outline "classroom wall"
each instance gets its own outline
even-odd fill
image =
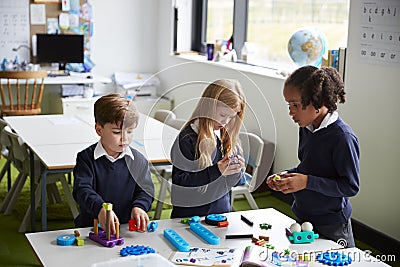
[[[352,198],[354,212],[353,217],[359,221],[400,241],[400,232],[397,219],[400,209],[398,204],[399,198],[398,190],[400,183],[397,173],[398,155],[400,148],[399,142],[400,130],[397,108],[400,81],[399,68],[393,67],[366,64],[358,60],[357,53],[358,24],[359,20],[358,16],[360,0],[351,1],[348,54],[348,63],[346,76],[347,98],[346,104],[339,106],[340,115],[352,126],[361,143],[361,190],[358,196]],[[168,95],[174,98],[176,104],[201,95],[205,83],[194,83],[191,81],[211,81],[218,78],[236,78],[243,84],[248,102],[261,116],[266,112],[264,99],[268,100],[276,126],[276,142],[277,146],[274,170],[278,171],[293,166],[297,163],[297,138],[298,130],[287,114],[287,107],[282,96],[283,79],[269,77],[247,73],[242,74],[234,70],[219,66],[201,63],[193,63],[170,55],[172,30],[172,0],[159,0],[158,38],[160,41],[158,47],[158,67],[164,92],[170,90]],[[246,122],[247,127],[254,131],[261,131],[267,136],[271,136],[270,122],[264,123],[257,125],[258,121],[254,118],[248,118]],[[191,112],[191,105],[183,105],[177,111],[178,117],[187,118]],[[250,81],[254,82],[260,89],[265,99],[259,97],[259,92],[254,87]],[[271,116],[265,116],[267,121]]]
[[[278,171],[293,166],[297,163],[297,136],[298,130],[287,114],[287,107],[282,96],[283,79],[242,72],[219,66],[201,63],[193,63],[171,55],[173,18],[172,13],[173,0],[114,0],[112,6],[108,1],[92,0],[95,13],[95,33],[93,37],[93,58],[96,64],[94,72],[103,75],[110,75],[117,70],[123,71],[154,72],[159,71],[162,84],[159,93],[166,92],[174,100],[178,116],[186,119],[191,112],[192,106],[186,101],[200,96],[207,82],[220,78],[236,78],[243,84],[248,102],[254,110],[246,116],[246,127],[249,131],[260,132],[264,138],[276,138],[277,149],[274,170]],[[346,104],[339,106],[340,115],[352,126],[361,143],[361,190],[358,196],[352,198],[353,210],[353,217],[359,221],[400,241],[400,232],[397,219],[400,213],[398,188],[400,188],[400,180],[397,174],[400,128],[397,109],[400,79],[398,67],[367,64],[359,61],[357,55],[357,44],[359,19],[358,15],[360,0],[353,0],[351,4],[347,69],[346,77],[347,99]],[[260,120],[253,113],[263,116]],[[264,97],[260,97],[260,91]]]
[[[135,72],[148,72],[152,73],[157,71],[156,61],[158,42],[157,34],[158,30],[158,7],[159,5],[157,0],[115,0],[111,1],[97,0],[91,0],[94,16],[94,34],[92,38],[92,59],[96,65],[92,72],[109,77],[116,71]]]

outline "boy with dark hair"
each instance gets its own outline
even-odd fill
[[[151,179],[148,161],[141,153],[129,146],[133,138],[133,131],[137,126],[139,117],[136,108],[128,99],[118,94],[108,94],[97,100],[94,106],[95,128],[96,132],[100,137],[100,141],[78,153],[76,164],[73,172],[74,178],[73,196],[80,206],[80,213],[74,220],[76,227],[87,227],[92,225],[95,218],[99,220],[101,227],[105,229],[106,223],[110,225],[111,234],[115,234],[115,222],[126,223],[131,219],[136,220],[138,228],[145,230],[149,222],[149,218],[146,212],[150,210],[154,193],[154,186]],[[113,203],[113,208],[109,221],[106,222],[106,210],[102,207],[102,203]]]

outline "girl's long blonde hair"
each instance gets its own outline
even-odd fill
[[[217,106],[227,107],[236,112],[236,116],[232,118],[226,126],[221,129],[221,136],[220,136],[222,145],[221,149],[223,156],[228,155],[237,154],[238,136],[244,116],[246,103],[244,95],[239,82],[235,80],[221,79],[222,80],[217,80],[207,86],[192,115],[187,124],[191,124],[197,119],[199,120],[198,129],[198,138],[196,144],[196,156],[199,160],[199,168],[204,168],[212,165],[212,155],[216,147],[216,142],[214,130],[214,120],[217,110]]]

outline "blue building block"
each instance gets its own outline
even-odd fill
[[[190,229],[210,244],[216,245],[220,243],[220,238],[216,235],[200,224],[198,223],[191,223],[190,225]]]
[[[56,241],[57,241],[57,245],[64,246],[69,246],[74,244],[76,240],[76,238],[74,234],[64,234],[66,235],[61,235],[57,236]]]
[[[217,226],[219,222],[222,222],[227,221],[227,217],[223,215],[219,214],[210,214],[205,217],[205,223],[210,225]]]
[[[188,222],[189,224],[194,223],[200,223],[201,219],[199,216],[194,216],[190,218]]]
[[[155,250],[152,248],[147,246],[143,246],[137,245],[135,246],[131,245],[133,246],[128,246],[120,250],[120,255],[124,257],[127,256],[133,255],[137,256],[138,255],[142,255],[146,254],[155,253]]]
[[[164,235],[171,244],[175,246],[178,250],[182,252],[186,252],[190,251],[190,245],[179,235],[173,230],[171,229],[165,229],[164,231]]]
[[[147,229],[147,231],[150,232],[154,232],[158,227],[158,222],[152,221],[148,224]]]
[[[316,260],[321,263],[324,264],[331,266],[343,266],[351,264],[353,260],[352,259],[352,258],[342,253],[338,252],[323,252],[325,253],[321,253],[317,254]]]

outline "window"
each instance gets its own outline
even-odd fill
[[[209,43],[214,43],[218,40],[229,40],[233,33],[233,14],[234,0],[208,0],[207,11],[207,19],[206,42]]]
[[[317,28],[326,36],[326,56],[329,49],[336,49],[347,44],[347,37],[349,6],[350,0],[237,0],[194,0],[195,2],[202,1],[202,17],[198,14],[192,25],[203,25],[206,29],[192,33],[203,36],[196,38],[203,43],[213,43],[221,39],[228,40],[233,33],[233,47],[240,57],[241,50],[246,40],[250,45],[252,54],[247,63],[279,69],[293,69],[297,67],[288,54],[288,42],[292,34],[296,31],[303,28]]]

